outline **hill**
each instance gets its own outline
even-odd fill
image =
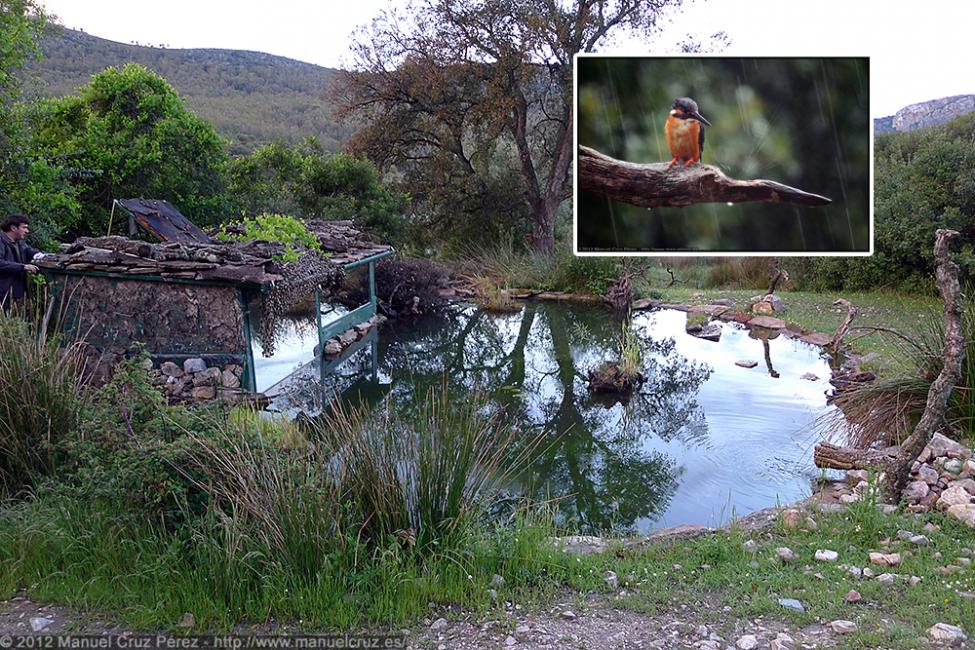
[[[107,67],[138,63],[165,77],[177,90],[196,114],[213,124],[219,133],[230,141],[232,153],[243,153],[274,140],[294,143],[314,134],[330,151],[340,150],[353,129],[338,124],[331,115],[325,92],[338,71],[282,57],[251,51],[215,49],[171,49],[122,44],[73,30],[57,28],[41,42],[43,58],[24,69],[24,89],[29,97],[57,97],[72,93],[88,81],[91,75]]]
[[[874,129],[876,133],[895,131],[901,132],[943,124],[958,117],[975,111],[975,95],[956,95],[927,101],[909,105],[897,111],[895,115],[874,119]]]

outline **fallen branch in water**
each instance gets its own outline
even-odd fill
[[[768,180],[738,180],[729,178],[715,166],[699,164],[669,168],[667,163],[640,164],[616,160],[588,147],[579,146],[578,167],[579,189],[612,199],[641,207],[680,207],[703,203],[735,203],[748,202],[789,203],[814,207],[830,204],[832,199]]]

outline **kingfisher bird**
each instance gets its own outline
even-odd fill
[[[675,100],[665,124],[665,134],[668,145],[674,157],[668,166],[668,170],[680,160],[685,162],[685,167],[700,160],[704,147],[705,135],[703,125],[712,126],[698,111],[698,107],[694,99],[683,97]]]

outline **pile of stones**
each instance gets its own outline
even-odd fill
[[[148,370],[150,383],[160,388],[164,395],[172,402],[183,401],[206,401],[219,398],[234,401],[238,400],[247,393],[241,387],[241,380],[243,373],[243,367],[237,364],[215,365],[208,366],[202,358],[187,358],[181,365],[172,361],[164,361]]]
[[[922,452],[912,469],[911,481],[903,494],[912,512],[925,512],[933,508],[945,511],[951,516],[975,528],[975,461],[972,449],[937,432]]]

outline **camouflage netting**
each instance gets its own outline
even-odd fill
[[[341,283],[344,276],[343,269],[315,252],[305,251],[297,262],[279,262],[280,273],[284,278],[273,283],[270,290],[262,296],[262,315],[259,336],[263,352],[267,356],[272,355],[279,335],[282,330],[282,318],[320,290],[326,296],[331,295]]]

